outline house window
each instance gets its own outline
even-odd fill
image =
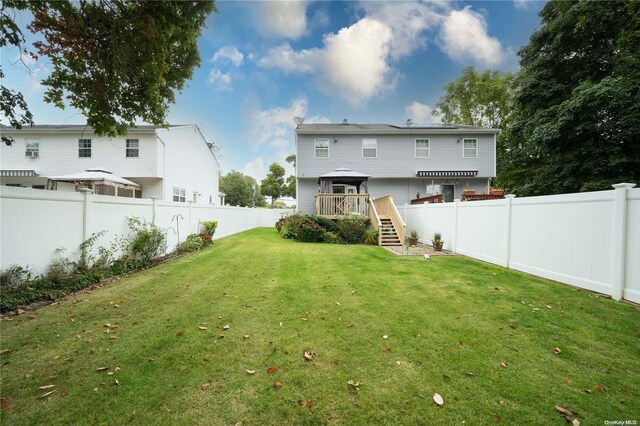
[[[314,157],[317,158],[328,158],[329,156],[329,140],[327,139],[315,139],[314,142],[314,146],[315,152]]]
[[[78,156],[81,158],[90,158],[91,156],[91,139],[79,139],[78,145],[79,151]]]
[[[463,142],[463,158],[477,158],[477,139],[464,139]]]
[[[173,187],[173,201],[176,202],[185,202],[186,200],[186,192],[185,188]]]
[[[38,158],[39,156],[39,140],[35,139],[26,139],[26,147],[25,156],[29,158]]]
[[[362,157],[365,158],[377,158],[377,139],[363,139],[362,142]]]
[[[418,158],[429,158],[430,156],[430,152],[429,139],[416,139],[415,142],[415,157]]]
[[[129,158],[135,158],[139,157],[139,140],[137,139],[126,139],[126,157]]]

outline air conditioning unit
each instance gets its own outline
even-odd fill
[[[27,151],[26,153],[26,157],[31,158],[37,158],[39,157],[39,153],[37,152],[31,151]]]

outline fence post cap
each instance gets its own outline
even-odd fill
[[[79,191],[80,192],[84,194],[88,194],[93,193],[93,190],[88,188],[80,188]]]
[[[612,187],[616,189],[630,189],[636,186],[636,184],[632,183],[620,183],[616,184],[613,184]]]

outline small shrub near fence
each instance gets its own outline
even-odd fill
[[[131,233],[123,237],[116,239],[110,248],[94,247],[97,240],[103,233],[94,234],[80,245],[77,252],[69,258],[62,257],[62,249],[58,254],[58,258],[49,265],[44,274],[34,277],[28,269],[15,265],[0,272],[0,311],[4,312],[37,301],[57,298],[92,285],[107,277],[122,274],[150,266],[164,255],[166,244],[166,238],[164,232],[154,225],[150,224],[139,218],[131,217],[126,220]],[[202,233],[189,235],[185,241],[177,247],[176,252],[181,253],[196,251],[210,245],[217,226],[216,220],[202,223]],[[115,253],[121,253],[120,257],[115,257]]]
[[[316,242],[336,244],[377,244],[377,231],[370,229],[370,223],[368,218],[358,215],[345,216],[334,221],[320,216],[299,214],[295,214],[282,219],[276,223],[276,228],[282,237],[286,239],[291,239],[304,242]]]

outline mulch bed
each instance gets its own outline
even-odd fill
[[[456,254],[446,250],[438,251],[434,250],[432,246],[419,243],[414,246],[386,246],[382,247],[393,253],[397,255],[421,256],[426,254],[430,256],[455,256]]]

